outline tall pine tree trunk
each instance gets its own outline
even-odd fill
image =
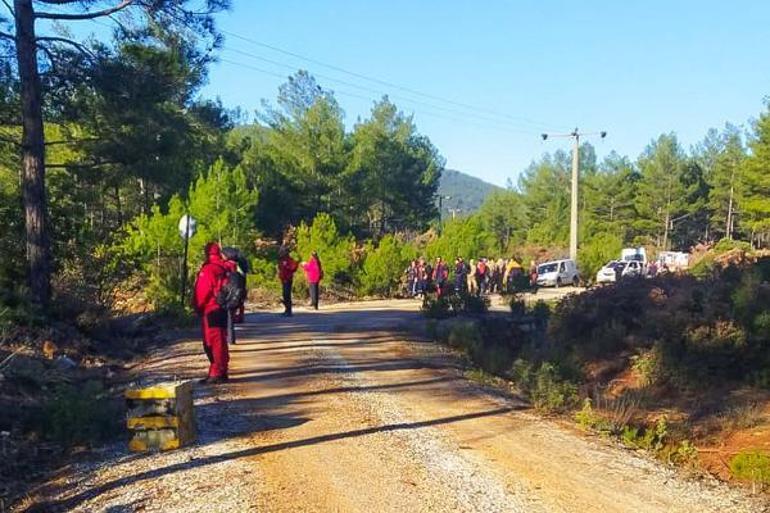
[[[46,221],[45,164],[44,128],[43,124],[41,92],[41,83],[38,71],[34,12],[31,0],[14,0],[16,31],[16,49],[21,91],[22,113],[22,176],[23,202],[25,211],[26,249],[30,284],[33,300],[42,305],[46,305],[50,297],[50,252]]]

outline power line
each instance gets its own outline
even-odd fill
[[[355,77],[416,95],[458,106],[473,111],[470,113],[398,95],[389,94],[385,91],[377,90],[334,77],[313,72],[314,76],[330,81],[379,95],[387,94],[392,98],[420,106],[443,111],[449,114],[438,113],[422,110],[412,112],[437,118],[469,124],[489,129],[485,123],[495,124],[494,130],[520,134],[534,135],[533,129],[526,129],[520,125],[515,125],[505,119],[545,126],[549,126],[526,118],[520,118],[444,98],[351,71],[307,57],[231,32],[222,30],[221,32],[250,43]],[[223,46],[223,50],[232,52],[294,71],[298,68],[284,62],[277,61],[235,48]],[[287,77],[274,72],[239,62],[220,57],[221,62],[251,70],[285,80]],[[344,91],[334,90],[335,93],[345,96],[373,102],[379,100]],[[108,28],[112,26],[100,20],[90,19],[92,23]],[[486,112],[504,119],[500,119],[484,114]]]
[[[521,133],[531,135],[532,131],[519,130],[505,126],[493,127],[471,120],[422,110],[420,111],[412,111],[416,114],[423,115],[459,122],[463,124],[468,124],[487,129],[491,129],[513,133]],[[283,80],[286,80],[287,76],[268,70],[247,64],[225,58],[220,58],[219,61],[230,65],[241,67]],[[377,101],[373,98],[342,90],[333,90],[334,94],[350,97],[370,102]]]
[[[221,30],[221,32],[235,38],[261,47],[333,70],[341,73],[384,86],[396,89],[415,95],[443,102],[464,108],[487,113],[494,116],[506,118],[513,121],[522,122],[548,129],[555,128],[560,128],[546,123],[539,122],[526,117],[514,116],[497,111],[445,98],[432,94],[419,91],[409,87],[399,85],[394,83],[353,71],[287,50],[235,33],[229,31]]]
[[[391,98],[401,101],[442,111],[467,117],[469,113],[443,106],[420,101],[410,98],[398,95],[393,95],[383,91],[374,89],[354,83],[326,75],[320,74],[313,72],[313,76],[350,87],[379,95],[387,95]],[[229,48],[225,46],[223,50],[236,53],[251,58],[277,66],[292,70],[297,70],[296,66],[277,61],[237,49],[233,48]],[[471,115],[480,121],[509,125],[517,132],[529,134],[534,134],[534,129],[526,129],[520,126],[498,119],[493,118],[482,114],[475,113]]]

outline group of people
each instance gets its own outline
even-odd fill
[[[212,384],[228,381],[229,351],[229,344],[236,344],[235,324],[243,322],[246,293],[246,275],[249,271],[248,262],[236,248],[221,248],[217,242],[208,242],[204,248],[204,261],[198,273],[193,292],[192,305],[200,319],[204,351],[210,363],[207,375],[201,382]],[[315,250],[307,262],[298,263],[292,259],[287,248],[283,247],[279,251],[278,266],[278,276],[283,288],[283,302],[285,309],[283,315],[292,316],[292,289],[294,274],[301,266],[308,282],[312,307],[318,310],[319,300],[319,286],[323,276],[323,268]]]
[[[320,283],[324,277],[323,268],[319,257],[316,251],[313,251],[308,261],[299,263],[292,258],[287,247],[283,246],[279,249],[278,260],[278,278],[282,285],[282,300],[285,310],[282,315],[290,318],[293,314],[293,308],[292,295],[294,274],[300,267],[303,269],[309,290],[311,308],[318,310],[319,305]]]
[[[411,261],[405,272],[407,294],[416,297],[432,292],[440,296],[453,292],[480,295],[495,293],[513,293],[525,288],[535,288],[537,281],[537,264],[532,261],[527,273],[516,258],[494,260],[483,258],[467,262],[461,257],[456,257],[450,281],[450,268],[441,257],[436,258],[434,266],[423,257]]]

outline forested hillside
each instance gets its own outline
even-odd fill
[[[442,217],[466,216],[475,212],[479,209],[489,194],[500,188],[483,180],[457,170],[445,169],[441,178],[437,194],[442,197]]]

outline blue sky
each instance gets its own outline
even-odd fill
[[[285,0],[278,2],[234,0],[232,11],[217,17],[226,39],[220,62],[212,67],[204,96],[221,98],[225,105],[255,111],[263,99],[275,100],[278,85],[295,69],[304,68],[317,75],[322,86],[336,91],[349,125],[368,113],[374,100],[387,93],[404,112],[413,113],[419,130],[432,139],[450,166],[502,186],[544,152],[568,146],[567,140],[540,141],[542,131],[568,131],[577,126],[586,131],[607,130],[608,138],[594,141],[600,157],[614,149],[635,159],[651,139],[664,132],[675,131],[686,148],[700,140],[709,127],[720,127],[727,121],[742,125],[763,111],[763,98],[770,94],[770,71],[766,54],[770,44],[770,2],[758,1],[484,1],[405,1]],[[398,86],[387,86],[303,60],[242,39],[239,36]]]

